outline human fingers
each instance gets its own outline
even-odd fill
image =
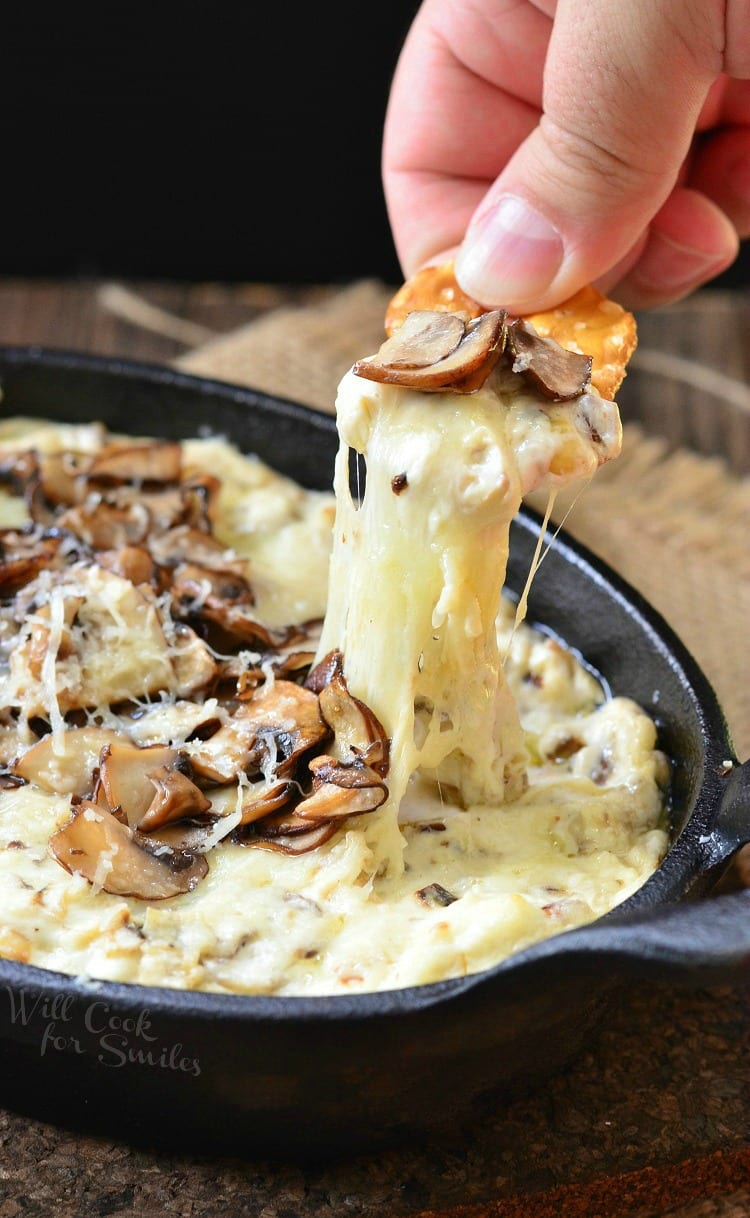
[[[691,185],[712,200],[730,220],[741,237],[750,236],[750,124],[728,127],[703,137],[698,144],[692,160],[688,180]]]
[[[442,250],[460,244],[473,212],[511,155],[535,127],[541,110],[542,72],[552,21],[527,0],[471,0],[459,6],[452,0],[426,0],[416,17],[403,48],[392,85],[386,117],[383,152],[383,180],[393,236],[406,275]]]
[[[629,0],[598,0],[595,5],[559,0],[546,66],[543,119],[508,163],[476,211],[456,262],[457,281],[468,294],[489,305],[501,304],[521,313],[547,308],[605,274],[643,241],[649,225],[669,200],[712,85],[722,70],[723,5],[696,0]],[[736,255],[736,237],[729,222],[720,223],[715,210],[693,200],[683,201],[673,211],[668,208],[645,244],[639,262],[662,298],[680,294],[722,270]],[[665,238],[681,246],[668,257],[662,246]],[[696,222],[702,218],[707,222],[698,243]],[[675,238],[671,227],[675,219],[681,234]]]

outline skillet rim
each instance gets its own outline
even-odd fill
[[[240,1019],[252,1022],[322,1021],[333,1022],[410,1014],[528,969],[557,955],[557,944],[585,936],[588,930],[620,920],[623,915],[666,907],[685,897],[707,866],[699,845],[710,840],[719,813],[724,784],[722,762],[738,763],[727,722],[713,687],[700,666],[665,618],[631,585],[587,547],[561,530],[551,544],[559,559],[605,590],[618,603],[674,671],[693,708],[702,744],[700,776],[696,776],[692,809],[659,867],[637,891],[619,905],[584,926],[554,934],[480,972],[433,983],[364,993],[307,997],[229,994],[92,979],[0,959],[0,985],[69,994],[84,1001],[96,996],[121,1010],[140,1010],[146,1005],[155,1015],[223,1021]],[[53,372],[80,372],[96,374],[135,384],[140,380],[169,389],[188,389],[244,409],[258,405],[336,438],[335,418],[310,406],[264,391],[140,361],[39,346],[0,346],[0,389],[6,367],[38,367]],[[536,535],[541,517],[531,509],[523,506],[513,526]],[[666,897],[658,890],[665,884],[675,891]]]

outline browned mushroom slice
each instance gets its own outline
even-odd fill
[[[174,692],[181,698],[187,697],[199,690],[204,690],[218,675],[218,665],[205,644],[190,627],[183,623],[175,623],[170,656],[175,676]]]
[[[27,530],[19,529],[8,529],[0,530],[0,596],[10,596],[30,582],[44,569],[60,566],[64,563],[64,558],[60,553],[63,537],[57,534],[48,536],[37,527],[32,527]]]
[[[0,451],[0,484],[6,484],[16,495],[24,495],[32,483],[38,479],[39,473],[39,462],[36,450],[31,449],[22,451],[13,450],[9,451]]]
[[[245,837],[239,836],[238,840],[245,844],[279,852],[289,855],[300,855],[310,852],[326,842],[337,832],[339,825],[335,822],[312,823],[308,832],[302,832],[291,835],[281,835],[274,837],[266,837],[258,835],[253,835]]]
[[[258,763],[264,770],[269,759],[276,776],[289,775],[301,757],[328,738],[329,730],[320,713],[317,695],[292,682],[276,679],[270,688],[262,687],[252,701],[241,704],[255,713],[258,726],[255,750]]]
[[[198,471],[181,482],[181,490],[185,510],[184,519],[186,524],[209,534],[216,519],[218,498],[221,487],[221,481],[212,475]]]
[[[252,697],[255,691],[266,679],[266,666],[270,666],[275,676],[280,679],[301,679],[308,671],[316,654],[311,651],[294,651],[275,659],[272,653],[265,653],[258,665],[246,669],[238,673],[235,697],[242,701]]]
[[[378,353],[378,362],[393,368],[423,368],[443,360],[455,350],[463,338],[465,331],[465,322],[458,314],[425,310],[416,310],[409,313],[397,332],[381,346]]]
[[[164,765],[148,772],[147,777],[156,789],[153,800],[137,826],[140,832],[149,833],[171,823],[204,815],[212,810],[210,801],[185,773],[168,765]]]
[[[170,568],[177,567],[184,563],[193,563],[203,567],[220,570],[235,570],[241,577],[246,571],[246,565],[243,561],[230,558],[228,549],[210,534],[185,524],[177,525],[150,539],[149,545],[155,560],[162,566]]]
[[[511,370],[521,374],[546,397],[556,401],[565,401],[578,397],[588,389],[591,380],[592,358],[566,349],[550,337],[541,337],[529,323],[516,319],[508,328],[508,349],[513,358]]]
[[[100,753],[106,746],[114,744],[121,739],[115,731],[91,726],[68,730],[58,742],[51,734],[44,737],[15,760],[10,768],[11,773],[45,790],[59,794],[84,796],[90,793],[93,787],[92,772],[98,764]]]
[[[102,448],[94,458],[88,472],[89,482],[111,483],[132,482],[141,485],[151,483],[167,483],[179,481],[181,471],[181,448],[178,443],[167,441],[153,441],[143,444],[123,444],[115,442]]]
[[[298,789],[295,783],[286,780],[278,781],[274,779],[261,781],[252,785],[244,792],[241,807],[242,818],[239,824],[244,825],[256,822],[289,806],[298,794]]]
[[[211,738],[190,750],[190,757],[196,773],[209,781],[219,783],[229,782],[240,773],[253,773],[272,770],[275,776],[289,775],[299,759],[328,736],[328,728],[319,715],[317,696],[295,683],[277,680],[270,688],[262,687],[251,700],[240,703],[229,721]]]
[[[374,811],[384,803],[388,796],[388,789],[376,772],[367,765],[357,764],[346,766],[339,764],[336,759],[323,755],[312,760],[309,767],[313,777],[314,793],[296,806],[295,815],[302,820],[320,820],[339,819]]]
[[[452,389],[459,392],[472,392],[481,385],[497,364],[503,352],[506,332],[504,310],[494,310],[469,323],[460,342],[448,355],[427,366],[417,367],[395,366],[381,359],[381,354],[356,362],[353,369],[355,374],[374,381],[405,386],[428,392]],[[389,338],[384,346],[394,341]]]
[[[156,567],[150,553],[144,546],[130,545],[125,545],[120,548],[100,550],[96,555],[96,561],[106,569],[136,585],[154,582],[156,578]]]
[[[229,783],[249,770],[257,772],[253,749],[257,733],[256,719],[253,714],[245,715],[242,706],[235,711],[230,720],[207,740],[194,743],[187,750],[194,773],[205,782],[219,785]]]
[[[337,676],[343,676],[343,654],[337,650],[332,650],[311,670],[305,682],[305,687],[318,694]]]
[[[199,609],[189,614],[190,620],[201,623],[208,642],[216,650],[222,652],[239,649],[248,649],[259,651],[275,648],[283,644],[285,632],[275,632],[254,619],[249,612],[249,607],[223,602],[218,598],[209,596]]]
[[[102,750],[100,758],[100,777],[110,810],[122,809],[131,828],[137,828],[150,808],[154,798],[154,785],[148,775],[162,768],[174,769],[180,762],[179,750],[162,745],[157,745],[141,748],[134,744],[113,741]]]
[[[19,648],[18,652],[24,651],[29,672],[35,680],[41,680],[43,666],[50,650],[52,634],[51,621],[51,607],[49,602],[35,609],[28,639],[23,648]],[[75,648],[71,631],[78,612],[84,604],[84,598],[79,596],[66,596],[63,600],[63,619],[58,632],[54,660],[63,661],[74,653]]]
[[[58,452],[41,455],[39,459],[39,486],[41,493],[48,504],[52,506],[70,506],[80,502],[85,497],[86,491],[85,477],[91,460],[89,455],[70,452]]]
[[[149,512],[152,534],[166,530],[185,522],[188,509],[181,485],[167,485],[154,490],[145,490],[138,486],[124,484],[114,486],[106,491],[105,500],[114,506],[125,509],[137,504]]]
[[[179,612],[199,612],[204,604],[221,609],[225,605],[245,605],[254,603],[254,597],[245,577],[234,570],[206,567],[191,563],[180,564],[176,570],[170,590],[170,595]]]
[[[151,527],[151,518],[146,506],[135,502],[123,506],[101,499],[93,498],[81,504],[68,508],[57,520],[59,527],[66,529],[95,549],[106,550],[128,546],[135,546],[144,541]]]
[[[115,895],[145,900],[164,900],[192,891],[209,870],[204,856],[172,851],[165,843],[150,844],[110,813],[90,801],[80,801],[75,807],[73,816],[50,838],[50,848],[57,861],[72,874],[80,874],[97,888]]]
[[[324,719],[334,733],[335,741],[334,751],[340,760],[347,761],[354,756],[363,759],[383,777],[387,774],[389,767],[389,741],[379,720],[365,704],[351,694],[342,673],[337,673],[322,690],[319,696],[320,711]]]

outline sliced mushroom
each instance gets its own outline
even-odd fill
[[[184,519],[187,524],[209,534],[215,521],[218,498],[221,487],[221,481],[214,476],[204,472],[196,472],[181,482],[181,489],[185,511]]]
[[[29,672],[36,681],[41,680],[43,667],[51,647],[52,631],[52,614],[51,603],[47,602],[35,609],[28,639],[18,651],[24,651]],[[55,650],[55,662],[65,660],[74,653],[75,647],[71,631],[78,613],[84,603],[84,597],[70,595],[63,597],[63,617]]]
[[[70,506],[80,502],[86,495],[86,475],[91,459],[88,455],[65,451],[45,454],[39,456],[38,475],[38,493],[49,507]]]
[[[179,481],[181,471],[181,447],[177,442],[163,441],[151,441],[144,444],[131,444],[111,443],[102,448],[94,458],[88,471],[88,480],[92,482],[113,483],[132,482],[141,485],[151,483],[167,483]]]
[[[115,895],[146,900],[163,900],[192,891],[209,870],[205,856],[174,851],[162,842],[155,846],[135,833],[110,813],[93,803],[84,800],[75,804],[73,816],[50,838],[50,848],[57,861],[72,874],[80,874],[97,888]]]
[[[383,777],[388,773],[390,744],[381,723],[370,709],[350,693],[343,675],[340,671],[328,682],[319,695],[320,713],[335,735],[334,752],[340,760],[347,761],[354,757],[363,759]]]
[[[257,725],[254,713],[245,715],[241,706],[222,727],[206,741],[195,742],[186,749],[195,774],[206,782],[219,785],[229,783],[250,770],[257,772],[253,750],[257,733]]]
[[[100,550],[96,555],[96,561],[106,569],[136,585],[154,582],[156,577],[156,566],[148,550],[143,546],[126,544],[119,548]]]
[[[241,578],[246,574],[247,564],[242,560],[230,558],[227,548],[208,533],[184,524],[173,527],[149,540],[152,555],[161,566],[171,568],[178,567],[184,563],[191,563],[214,570],[233,571]]]
[[[149,833],[171,823],[202,816],[211,811],[211,802],[188,776],[179,770],[168,765],[163,765],[147,773],[147,777],[156,789],[153,800],[137,826],[140,832]]]
[[[415,310],[409,313],[401,326],[379,349],[377,361],[389,367],[410,369],[427,367],[444,359],[454,352],[465,335],[465,324],[462,318],[454,313]]]
[[[396,342],[406,323],[383,346],[376,356],[356,362],[353,369],[355,374],[374,381],[411,387],[423,391],[438,391],[473,392],[482,385],[498,362],[504,350],[506,330],[504,310],[494,310],[465,325],[463,337],[448,355],[426,366],[403,366],[390,363],[387,355],[383,358],[383,349]],[[410,360],[416,358],[412,349],[416,341],[413,335],[409,342]],[[458,315],[452,315],[463,324]]]
[[[310,762],[310,771],[313,775],[314,790],[312,795],[297,805],[294,815],[303,821],[340,819],[373,811],[382,805],[388,797],[388,789],[377,773],[367,765],[357,764],[346,766],[339,764],[335,758],[323,755]]]
[[[22,450],[0,451],[0,484],[6,484],[16,495],[23,496],[31,484],[39,478],[39,461],[36,449]]]
[[[270,779],[261,781],[250,786],[243,795],[241,809],[242,817],[240,825],[253,823],[289,807],[298,794],[298,787],[292,781]]]
[[[191,510],[189,501],[180,485],[171,486],[166,484],[162,489],[144,490],[139,487],[128,484],[122,484],[114,487],[106,492],[106,501],[112,505],[125,509],[137,504],[148,511],[150,517],[152,534],[159,533],[186,522]]]
[[[275,649],[284,643],[286,631],[275,632],[257,621],[249,614],[249,606],[227,603],[209,595],[201,606],[188,613],[189,620],[200,627],[208,642],[215,650],[225,653],[239,649],[250,649],[256,651]]]
[[[61,554],[63,539],[62,534],[48,534],[36,527],[26,529],[0,529],[0,596],[6,597],[12,595],[29,583],[43,570],[63,565],[65,556]]]
[[[51,734],[44,737],[16,759],[10,767],[12,774],[47,791],[64,795],[88,796],[93,787],[92,772],[98,764],[101,751],[108,746],[114,745],[123,739],[114,731],[93,726],[67,730],[59,741]]]
[[[593,361],[591,357],[564,348],[552,338],[540,336],[530,324],[517,318],[507,329],[508,352],[512,355],[512,370],[521,374],[546,397],[556,401],[566,401],[580,396],[589,388]]]
[[[459,899],[436,881],[417,891],[415,894],[419,901],[429,907],[446,907],[454,903]]]
[[[148,774],[165,769],[174,769],[179,765],[181,757],[179,750],[163,745],[155,745],[142,748],[133,744],[116,741],[104,747],[100,756],[100,777],[110,811],[121,808],[130,827],[134,829],[139,827],[154,801],[154,785]]]
[[[337,676],[343,676],[343,654],[337,650],[332,650],[311,670],[305,682],[305,687],[318,694]]]
[[[313,823],[308,832],[303,832],[290,835],[281,835],[274,837],[265,837],[258,834],[252,834],[244,836],[240,830],[237,840],[246,845],[254,846],[283,853],[289,855],[300,855],[310,852],[326,842],[337,832],[339,825],[334,822]]]
[[[258,665],[242,670],[237,676],[236,697],[240,700],[245,700],[253,696],[254,692],[266,679],[268,666],[272,670],[276,678],[294,680],[307,674],[316,654],[311,651],[294,651],[281,656],[277,659],[273,658],[274,653],[265,653]]]
[[[175,691],[179,697],[188,697],[197,691],[206,689],[216,677],[218,673],[218,665],[205,644],[190,627],[183,623],[175,623],[170,656],[175,675]]]
[[[209,781],[217,783],[229,782],[240,773],[272,772],[276,777],[289,775],[299,759],[327,737],[329,732],[319,713],[317,696],[297,684],[284,681],[274,681],[270,688],[259,689],[251,700],[240,703],[229,721],[210,739],[190,749],[190,757],[196,773]]]
[[[69,508],[58,517],[58,525],[72,533],[94,549],[107,550],[129,546],[137,546],[145,540],[151,527],[151,519],[148,509],[141,503],[136,502],[120,505],[93,497],[82,503]]]
[[[254,597],[246,578],[232,570],[205,567],[192,563],[184,563],[176,569],[170,591],[170,596],[179,613],[200,613],[204,605],[221,610],[224,606],[245,605],[254,603]]]

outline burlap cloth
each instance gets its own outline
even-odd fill
[[[623,455],[601,471],[578,499],[564,527],[614,567],[660,611],[695,656],[718,692],[742,760],[750,754],[750,685],[747,659],[750,612],[750,482],[731,473],[725,461],[681,448],[670,452],[668,441],[626,422]],[[177,362],[183,370],[252,386],[331,412],[339,378],[354,359],[377,348],[383,338],[382,317],[391,291],[379,283],[363,280],[311,306],[279,308],[256,321],[194,349]],[[559,520],[569,502],[561,498],[554,513]]]

